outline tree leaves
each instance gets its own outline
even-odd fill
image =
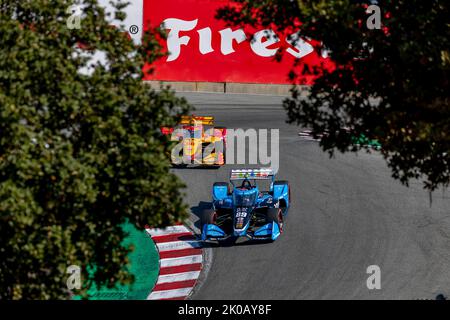
[[[184,218],[187,213],[180,191],[184,186],[178,178],[169,172],[168,143],[159,130],[160,126],[173,126],[180,116],[187,113],[190,107],[184,99],[178,98],[167,88],[157,93],[142,81],[142,69],[146,61],[151,62],[161,56],[159,45],[152,31],[145,35],[148,40],[139,48],[119,29],[109,26],[103,11],[95,1],[84,1],[85,8],[80,30],[69,30],[66,25],[66,9],[73,3],[63,0],[49,1],[3,1],[0,6],[0,157],[0,299],[64,299],[70,297],[65,282],[67,278],[66,267],[79,264],[83,271],[83,295],[93,285],[113,286],[117,283],[131,280],[126,267],[126,257],[130,249],[121,245],[125,236],[120,226],[127,220],[142,228],[147,224],[157,227],[171,224]],[[100,51],[104,54],[104,61],[94,59]],[[86,272],[95,266],[95,272]]]
[[[308,99],[304,99],[294,88],[292,98],[285,101],[284,106],[288,114],[288,122],[311,128],[315,134],[326,132],[321,141],[322,148],[332,154],[336,151],[357,151],[365,147],[353,145],[353,137],[365,137],[370,140],[377,140],[382,146],[382,152],[392,170],[393,177],[406,184],[412,179],[422,179],[426,189],[433,190],[441,186],[446,187],[450,184],[450,122],[449,75],[450,65],[448,61],[450,24],[448,3],[441,1],[378,1],[381,11],[381,29],[367,29],[366,22],[370,15],[365,12],[370,1],[330,0],[325,1],[309,0],[296,1],[274,0],[257,1],[253,0],[237,0],[238,5],[247,9],[228,12],[226,8],[218,12],[219,16],[232,24],[273,24],[282,29],[300,26],[299,34],[302,38],[316,40],[320,43],[315,49],[320,51],[325,48],[336,65],[335,71],[326,70],[310,89]],[[292,77],[295,84],[300,84],[299,78]]]

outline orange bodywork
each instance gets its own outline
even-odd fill
[[[165,135],[171,135],[171,141],[182,143],[182,154],[184,158],[189,160],[189,164],[215,166],[223,166],[225,162],[226,128],[214,128],[214,118],[209,116],[208,117],[190,116],[183,116],[179,125],[175,128],[171,128],[165,127],[161,128],[161,132]],[[179,164],[172,153],[171,158],[172,164]]]

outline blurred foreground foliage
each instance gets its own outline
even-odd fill
[[[422,179],[425,188],[432,191],[439,187],[448,187],[450,180],[450,86],[449,80],[450,68],[450,14],[448,1],[429,0],[365,1],[337,0],[235,0],[232,4],[225,6],[216,15],[232,25],[245,24],[268,27],[275,25],[281,30],[293,28],[299,29],[300,38],[317,40],[320,44],[315,49],[326,53],[336,63],[336,68],[329,72],[325,70],[312,87],[307,98],[302,97],[297,89],[293,89],[291,98],[285,101],[284,105],[288,115],[288,122],[311,128],[315,134],[327,133],[321,140],[321,147],[332,155],[336,150],[343,152],[359,150],[366,147],[353,145],[354,138],[363,136],[370,140],[377,140],[382,146],[382,153],[392,171],[392,176],[407,185],[411,179]],[[379,3],[381,29],[368,29],[366,20],[375,21],[374,11],[366,12],[370,3]],[[292,80],[300,85],[301,72],[297,71]]]
[[[18,0],[14,1],[0,1],[0,299],[64,299],[69,297],[66,268],[71,265],[81,266],[83,289],[74,293],[83,295],[93,285],[113,287],[117,283],[127,283],[133,280],[127,270],[127,255],[132,248],[120,245],[126,235],[120,226],[127,220],[141,228],[146,224],[157,226],[169,225],[185,217],[187,213],[180,191],[184,186],[169,170],[167,140],[159,132],[160,126],[173,126],[190,108],[186,101],[177,97],[168,89],[156,92],[141,81],[144,62],[151,62],[161,56],[157,38],[162,35],[156,30],[146,33],[143,46],[135,45],[121,28],[111,27],[109,21],[113,18],[123,21],[125,3],[115,2],[116,17],[111,17],[93,0],[82,1],[83,13],[79,29],[69,29],[66,23],[71,13],[67,10],[73,3],[67,0]],[[95,272],[89,274],[86,270],[95,268]]]

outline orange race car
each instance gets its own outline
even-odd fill
[[[172,149],[171,156],[171,162],[174,167],[185,167],[191,164],[195,165],[214,166],[221,166],[225,165],[226,161],[225,153],[227,128],[221,127],[214,127],[214,117],[210,116],[197,116],[194,115],[182,117],[179,125],[175,128],[171,128],[165,127],[161,128],[161,133],[172,136],[170,140],[179,143]]]

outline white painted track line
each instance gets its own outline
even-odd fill
[[[193,255],[189,256],[173,258],[168,258],[160,260],[160,268],[169,267],[192,264],[202,263],[203,257],[202,259],[202,255]]]
[[[155,291],[150,294],[147,299],[150,300],[156,300],[182,297],[186,297],[190,292],[193,288],[178,288],[180,289],[165,290],[159,291]]]
[[[160,254],[162,252],[166,253],[175,252],[177,253],[174,258],[167,258],[159,260],[160,268],[172,268],[169,274],[159,275],[154,288],[159,288],[149,294],[147,299],[151,300],[170,299],[186,299],[192,290],[200,274],[201,270],[197,270],[198,264],[202,265],[203,257],[201,251],[193,250],[182,251],[180,250],[202,248],[202,242],[197,240],[189,229],[183,225],[177,225],[162,229],[146,229],[147,233],[151,236]],[[182,240],[170,241],[177,239],[184,239],[176,236],[181,234],[187,235],[186,239],[194,239],[192,240]],[[197,271],[177,272],[182,270],[195,270]],[[191,269],[189,265],[193,265],[197,265]],[[157,241],[162,239],[164,242]],[[180,268],[176,267],[183,266]]]
[[[172,234],[190,232],[190,230],[186,227],[183,225],[178,225],[176,226],[171,226],[164,229],[146,229],[146,230],[152,237],[157,236],[167,235]]]
[[[202,246],[201,242],[194,240],[192,241],[177,241],[160,243],[156,243],[157,247],[160,252],[170,251],[181,250],[186,249],[199,248]]]
[[[164,275],[160,275],[158,279],[158,284],[176,282],[184,281],[189,280],[194,280],[198,278],[200,274],[200,271],[194,271],[190,272],[187,272],[179,273]]]

